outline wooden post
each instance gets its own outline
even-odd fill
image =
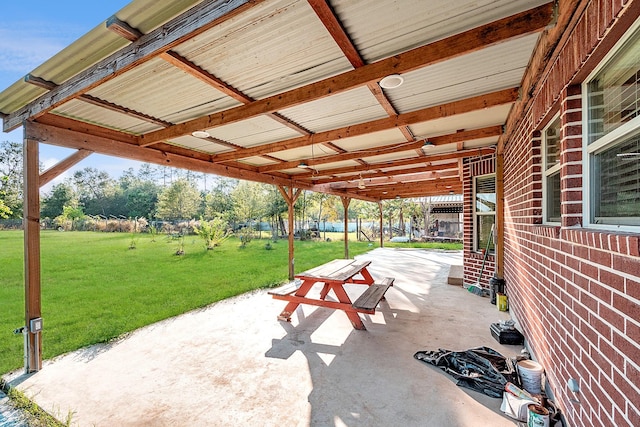
[[[502,151],[496,155],[496,195],[495,234],[495,247],[494,251],[495,255],[495,263],[496,267],[495,272],[495,278],[504,279],[504,249],[503,245],[504,237],[504,157]]]
[[[40,253],[40,212],[39,189],[39,145],[38,141],[27,139],[25,135],[23,146],[23,166],[24,184],[23,191],[24,263],[25,297],[25,324],[27,329],[25,353],[25,373],[38,372],[42,366],[42,341],[41,332],[33,333],[29,332],[30,320],[41,317],[41,276]]]
[[[382,202],[378,202],[379,212],[379,217],[380,237],[380,246],[382,249],[383,245],[383,217]]]
[[[289,256],[288,260],[289,272],[289,280],[294,280],[295,270],[294,266],[295,262],[294,255],[294,205],[302,190],[291,187],[277,186],[278,189],[288,205],[288,234]]]
[[[351,198],[343,196],[341,198],[344,209],[344,230],[345,250],[345,254],[344,258],[349,260],[349,254],[348,231],[348,209],[350,202]]]

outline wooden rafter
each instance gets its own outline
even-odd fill
[[[175,125],[169,128],[147,133],[141,137],[142,144],[168,139],[187,134],[199,129],[210,129],[227,124],[233,123],[339,93],[376,81],[389,74],[407,72],[480,50],[494,44],[542,30],[552,19],[553,4],[549,3],[475,28],[466,32],[445,38],[432,43],[361,67],[353,70],[240,106]]]
[[[458,168],[458,162],[435,165],[423,166],[389,171],[371,170],[362,175],[364,179],[379,178],[387,178],[391,180],[396,179],[396,177],[427,172],[433,172]],[[313,179],[311,181],[314,185],[331,184],[331,188],[338,188],[346,182],[359,179],[361,174],[356,173],[345,175],[335,176],[335,175],[329,178]]]
[[[517,87],[503,90],[431,107],[390,117],[314,134],[307,137],[299,137],[274,143],[261,145],[221,154],[214,156],[213,161],[222,162],[250,157],[262,154],[271,153],[302,147],[313,144],[328,142],[390,129],[469,112],[514,102],[518,97]]]

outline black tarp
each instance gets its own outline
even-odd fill
[[[457,380],[457,385],[474,390],[495,398],[501,398],[507,381],[519,385],[518,376],[515,367],[515,361],[502,355],[493,349],[486,347],[478,347],[462,351],[454,351],[442,349],[435,351],[419,351],[413,355],[418,360],[439,367]]]

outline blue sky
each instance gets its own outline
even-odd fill
[[[80,37],[103,22],[127,4],[131,0],[33,0],[28,2],[15,1],[3,2],[0,18],[0,92],[22,78],[43,62]],[[93,154],[79,164],[69,172],[55,180],[53,184],[60,181],[71,172],[88,166],[107,171],[114,178],[118,177],[122,171],[131,167],[137,167],[139,163],[127,160]],[[48,168],[69,155],[72,151],[56,147],[40,144],[40,161]],[[0,141],[22,141],[22,128],[10,133],[1,133]],[[42,190],[50,189],[51,184]]]

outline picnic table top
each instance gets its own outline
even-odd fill
[[[343,282],[348,280],[359,273],[369,265],[372,261],[366,261],[346,259],[337,259],[300,273],[295,276],[296,278],[307,279],[318,279],[318,281],[326,280],[339,281]]]

